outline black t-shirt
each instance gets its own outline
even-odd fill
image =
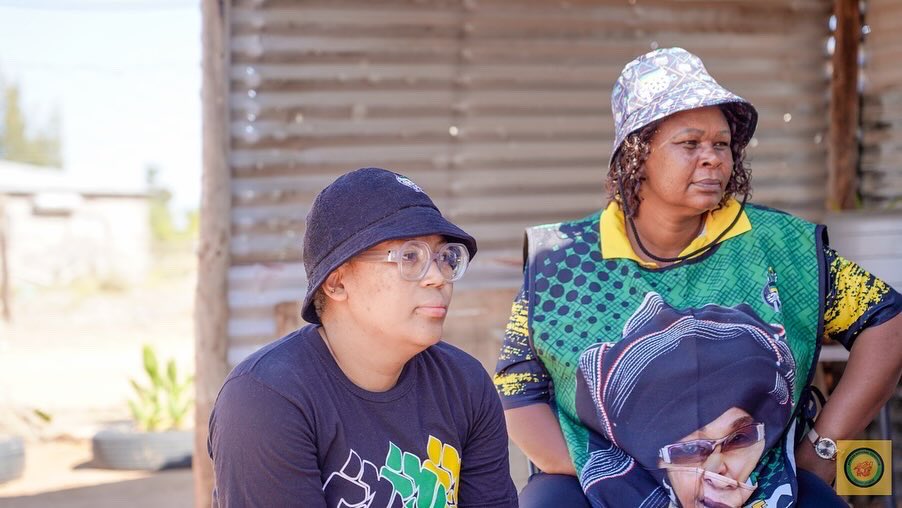
[[[500,402],[487,373],[477,361],[459,349],[441,342],[409,360],[395,386],[386,392],[372,393],[353,384],[340,370],[312,324],[294,332],[252,354],[232,371],[220,392],[211,415],[208,447],[215,468],[214,506],[227,507],[259,506],[264,507],[385,507],[422,506],[497,507],[517,506],[516,493],[509,474],[507,435]]]

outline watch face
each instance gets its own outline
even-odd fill
[[[835,442],[829,439],[825,438],[820,438],[815,444],[815,450],[817,454],[821,457],[825,459],[833,459],[837,452],[837,448]]]

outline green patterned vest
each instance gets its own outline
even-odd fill
[[[625,322],[651,291],[657,292],[674,308],[699,308],[712,303],[724,306],[749,305],[764,322],[783,325],[797,367],[792,406],[797,407],[803,390],[810,382],[823,329],[824,273],[822,249],[826,234],[823,228],[779,211],[748,204],[745,211],[753,227],[750,231],[724,241],[703,255],[682,263],[659,269],[647,269],[630,259],[604,259],[600,250],[600,214],[596,213],[581,220],[535,227],[528,230],[529,324],[533,348],[552,378],[560,423],[578,472],[586,461],[588,432],[579,422],[575,406],[576,374],[580,354],[592,343],[618,341]],[[778,449],[762,457],[762,463],[786,460]]]

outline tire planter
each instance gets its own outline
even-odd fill
[[[93,462],[96,467],[112,469],[143,470],[158,470],[185,467],[190,467],[193,450],[194,434],[192,430],[179,431],[147,432],[125,429],[106,429],[98,432],[92,439]]]
[[[20,477],[24,471],[25,461],[24,443],[21,437],[15,436],[4,436],[0,435],[0,484]]]

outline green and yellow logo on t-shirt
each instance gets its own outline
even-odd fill
[[[410,452],[403,452],[391,441],[385,463],[380,470],[380,476],[390,481],[400,495],[405,506],[426,506],[436,508],[457,506],[457,490],[460,466],[460,456],[458,451],[450,445],[442,444],[440,440],[430,435],[427,446],[428,458],[424,461]]]
[[[351,448],[347,459],[341,469],[330,474],[322,487],[331,505],[358,508],[381,506],[402,506],[406,508],[453,508],[458,506],[458,495],[461,460],[459,451],[430,434],[427,444],[427,457],[422,459],[413,453],[405,451],[391,441],[383,465],[367,460]]]

